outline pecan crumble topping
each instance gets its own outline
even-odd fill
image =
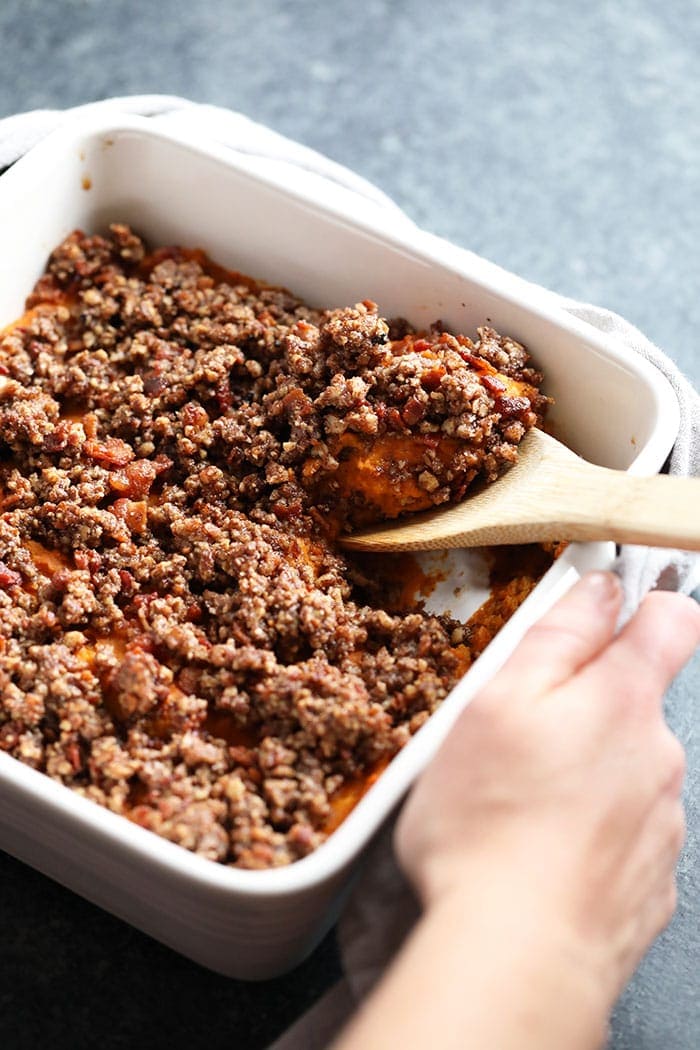
[[[474,342],[441,329],[416,334],[405,321],[386,322],[369,300],[343,309],[314,310],[288,292],[224,270],[199,251],[171,248],[151,252],[127,226],[114,224],[106,237],[73,233],[55,249],[19,320],[0,334],[0,748],[74,790],[183,846],[217,862],[251,869],[287,864],[317,848],[386,762],[426,720],[537,579],[521,574],[490,612],[468,625],[387,599],[389,583],[333,544],[339,528],[459,499],[475,477],[494,478],[516,458],[518,441],[541,417],[545,402],[523,346],[485,326]]]

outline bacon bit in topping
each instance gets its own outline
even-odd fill
[[[66,447],[68,434],[67,427],[64,422],[59,422],[55,427],[44,436],[42,444],[43,450],[49,454],[58,452],[62,450]]]
[[[84,763],[80,747],[77,741],[71,741],[66,746],[65,750],[66,756],[76,774],[80,772],[83,769]]]
[[[109,468],[123,468],[134,459],[135,454],[133,449],[126,443],[118,438],[109,437],[101,442],[91,439],[85,441],[83,448],[86,455]]]
[[[194,402],[187,402],[183,408],[182,413],[183,423],[186,428],[200,428],[206,425],[209,421],[209,417],[205,409],[200,405]]]
[[[79,549],[74,552],[74,560],[76,569],[86,570],[93,574],[97,572],[101,566],[102,562],[102,557],[99,552],[91,549]]]
[[[88,439],[93,439],[97,436],[98,423],[96,415],[93,413],[87,413],[84,417],[82,421],[85,434]]]
[[[110,476],[109,483],[111,488],[131,498],[137,498],[147,495],[158,473],[156,464],[150,460],[144,459],[129,463],[125,469],[116,472]]]
[[[301,470],[302,476],[304,480],[308,480],[314,477],[319,471],[322,465],[320,460],[312,458],[308,458],[303,464]]]
[[[503,417],[512,417],[519,416],[531,410],[531,403],[529,399],[525,397],[500,397],[496,406]]]
[[[51,586],[60,593],[66,591],[70,585],[72,577],[72,571],[68,568],[60,568],[51,575]]]
[[[256,762],[256,757],[253,749],[243,746],[229,745],[229,755],[232,761],[244,768],[248,768],[254,766]],[[216,735],[214,732],[212,735]]]
[[[227,379],[219,385],[216,390],[216,400],[220,410],[222,413],[227,411],[233,404],[233,396],[229,380]]]
[[[156,474],[159,476],[173,467],[173,460],[161,453],[156,456],[153,462],[156,468]]]
[[[143,378],[143,389],[145,394],[150,397],[160,396],[167,388],[168,383],[166,377],[156,372],[149,372]]]
[[[280,521],[289,520],[299,516],[302,512],[303,508],[300,500],[294,500],[288,503],[276,502],[271,505],[271,511]]]
[[[423,388],[429,391],[434,391],[439,387],[442,379],[445,375],[446,371],[442,365],[437,365],[428,371],[420,375],[420,381]]]
[[[475,370],[482,373],[488,373],[493,371],[490,365],[483,359],[461,348],[458,351],[463,360]]]
[[[499,394],[507,389],[505,382],[498,375],[483,374],[481,378],[482,385],[486,387],[492,394]]]
[[[121,593],[127,598],[132,597],[135,591],[136,585],[133,575],[128,570],[120,569],[119,572],[119,576],[121,587]]]
[[[312,402],[300,387],[294,387],[285,396],[280,403],[278,412],[284,412],[289,414],[297,411],[302,418],[307,417],[312,413],[313,409]]]
[[[405,404],[401,411],[401,417],[404,423],[408,426],[413,426],[419,422],[425,414],[425,405],[415,397],[410,397]]]
[[[133,608],[138,611],[143,608],[147,608],[153,601],[157,600],[158,594],[151,592],[147,593],[141,593],[136,595],[133,601]]]
[[[10,720],[0,727],[0,750],[11,752],[18,746],[22,730],[21,725]]]
[[[0,588],[4,590],[21,585],[22,581],[21,575],[15,571],[8,568],[4,562],[0,561]]]
[[[145,634],[140,634],[130,640],[129,647],[131,650],[154,654],[155,646],[153,639],[149,636]],[[148,595],[149,599],[155,599],[157,595]]]
[[[77,550],[73,556],[73,560],[76,564],[76,568],[86,570],[88,567],[87,554],[87,550]]]
[[[148,504],[144,501],[134,501],[124,498],[120,498],[114,502],[111,507],[112,512],[118,517],[125,522],[130,532],[134,534],[141,534],[146,531],[148,516]]]

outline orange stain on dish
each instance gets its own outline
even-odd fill
[[[334,794],[330,800],[331,813],[323,830],[328,834],[336,830],[376,781],[389,763],[390,759],[386,757],[379,760],[368,774],[347,782]]]

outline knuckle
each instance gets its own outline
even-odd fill
[[[494,707],[498,708],[506,699],[510,691],[504,681],[504,671],[500,671],[493,679],[483,686],[458,717],[460,721],[480,717],[485,711],[488,715]]]
[[[469,728],[469,732],[474,732],[475,727],[479,727],[480,731],[492,730],[500,726],[507,721],[510,715],[510,702],[513,696],[513,689],[502,679],[496,678],[483,689],[479,693],[464,710],[459,717],[458,724]]]
[[[666,928],[669,924],[675,913],[678,902],[678,893],[675,875],[669,881],[662,898],[661,913],[661,929]]]
[[[682,807],[679,803],[673,824],[671,836],[671,848],[675,863],[682,850],[686,834],[686,824],[685,815]]]
[[[661,759],[659,767],[663,777],[663,781],[670,789],[680,792],[686,770],[686,756],[684,747],[664,722],[661,738]]]
[[[534,624],[528,632],[527,637],[540,647],[552,650],[577,650],[584,646],[589,629],[585,623],[575,625],[570,622],[558,622],[552,618],[547,617]]]

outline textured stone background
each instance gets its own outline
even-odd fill
[[[700,322],[700,211],[697,186],[700,164],[700,7],[695,0],[621,0],[578,5],[546,0],[325,0],[208,0],[208,4],[138,0],[4,0],[0,6],[0,116],[36,107],[61,107],[117,94],[163,92],[233,107],[325,152],[375,181],[424,226],[565,294],[598,302],[627,316],[672,355],[697,384],[700,376],[696,331]],[[118,1048],[150,1046],[262,1048],[333,979],[337,969],[332,939],[292,975],[264,985],[243,985],[208,974],[7,857],[0,856],[0,1044],[7,1050],[41,1046]],[[694,728],[700,661],[696,659],[668,695],[669,718],[688,748],[689,836],[681,867],[679,912],[670,928],[654,947],[615,1012],[612,1039],[614,1050],[693,1050],[700,1044],[700,841],[700,747]]]

